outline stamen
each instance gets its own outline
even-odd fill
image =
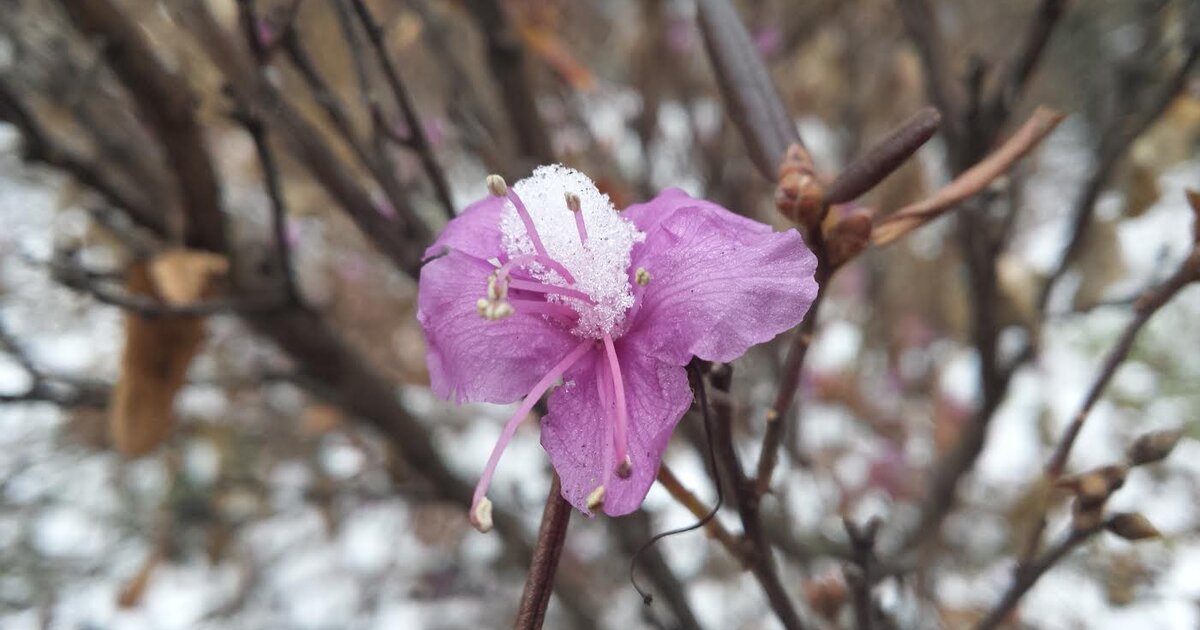
[[[509,288],[544,294],[556,294],[581,300],[589,304],[596,304],[589,295],[581,291],[569,288],[543,284],[535,281],[519,280],[514,279],[507,282]]]
[[[523,202],[513,189],[509,188],[501,176],[493,174],[487,177],[487,185],[490,193],[498,197],[505,197],[512,202],[538,255],[549,258],[547,251],[541,240],[531,216]]]
[[[568,191],[565,194],[566,203],[569,210],[573,213],[581,244],[586,244],[587,240],[587,233],[581,206],[581,199],[576,193]]]
[[[510,299],[507,303],[522,312],[540,313],[548,316],[559,317],[569,320],[568,323],[573,323],[578,317],[578,313],[571,307],[561,304],[547,302],[540,300]]]
[[[606,333],[603,337],[607,357],[613,380],[617,416],[616,421],[615,441],[616,458],[619,462],[617,470],[617,475],[622,478],[628,478],[632,471],[632,462],[627,453],[627,433],[628,417],[624,387],[623,378],[611,335]]]
[[[544,393],[571,367],[577,362],[592,348],[594,341],[588,340],[581,343],[547,373],[533,388],[510,419],[506,422],[501,435],[492,452],[474,492],[470,514],[471,523],[481,532],[485,533],[491,528],[491,503],[485,496],[489,485],[504,449],[511,440],[516,430]]]
[[[560,263],[551,258],[538,255],[524,255],[514,257],[500,267],[496,273],[500,279],[505,280],[510,276],[513,268],[535,262],[554,270],[570,284],[574,284],[575,280],[572,274]]]
[[[644,267],[639,267],[635,273],[635,280],[637,284],[644,287],[648,285],[652,278],[650,273]]]
[[[596,488],[588,495],[586,504],[589,510],[594,511],[602,506],[605,497],[606,487],[602,485]]]

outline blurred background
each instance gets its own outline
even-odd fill
[[[533,422],[523,426],[501,463],[491,496],[513,523],[482,536],[465,519],[469,492],[511,408],[454,405],[431,396],[414,301],[420,254],[450,215],[483,196],[488,172],[517,181],[539,163],[562,162],[586,172],[621,208],[673,185],[785,230],[773,200],[774,182],[757,169],[713,70],[692,0],[0,0],[0,627],[104,629],[245,628],[506,628],[515,614],[551,474]],[[1048,497],[1042,469],[1147,288],[1168,278],[1196,243],[1185,188],[1200,188],[1200,18],[1193,0],[1012,1],[958,0],[764,0],[733,3],[823,177],[830,178],[925,104],[943,110],[942,132],[881,184],[846,207],[884,215],[930,195],[1004,140],[1040,104],[1068,115],[1041,145],[962,208],[887,247],[871,247],[829,280],[778,468],[760,510],[783,588],[809,628],[856,627],[844,571],[850,552],[842,521],[880,517],[876,627],[957,628],[979,624],[1008,587],[1025,538],[1045,512],[1047,537],[1074,527],[1069,493]],[[1181,428],[1184,437],[1165,461],[1133,468],[1105,510],[1142,513],[1162,536],[1135,543],[1108,532],[1090,537],[1053,566],[1004,621],[1026,628],[1194,628],[1200,625],[1200,292],[1193,285],[1156,312],[1091,413],[1066,469],[1070,474],[1116,463],[1140,434]],[[785,628],[741,559],[701,531],[665,538],[637,565],[657,599],[648,609],[629,584],[630,555],[654,533],[697,520],[657,485],[639,513],[620,519],[573,517],[547,628]],[[733,365],[734,435],[744,468],[753,472],[790,335],[755,349]],[[682,483],[710,507],[717,500],[702,425],[694,412],[685,417],[665,460]],[[717,518],[730,532],[742,531],[738,510],[728,505]],[[966,464],[948,479],[940,463],[965,452]]]

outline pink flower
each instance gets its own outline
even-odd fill
[[[559,165],[541,167],[509,189],[498,176],[488,177],[492,196],[473,204],[449,224],[427,253],[420,279],[418,317],[424,329],[431,382],[435,394],[462,402],[522,403],[505,426],[475,492],[470,519],[482,532],[490,528],[491,502],[484,496],[503,449],[538,399],[561,379],[564,383],[550,395],[540,439],[560,477],[564,499],[589,516],[598,508],[615,517],[637,509],[652,485],[672,431],[690,405],[692,396],[684,367],[693,356],[724,363],[799,323],[816,295],[815,258],[796,231],[779,232],[674,188],[619,213],[586,175]]]

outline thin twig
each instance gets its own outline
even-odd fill
[[[248,115],[240,117],[243,125],[252,138],[262,167],[265,185],[271,205],[272,227],[279,267],[282,276],[283,292],[290,303],[301,303],[291,259],[291,248],[290,239],[287,233],[287,208],[283,193],[277,164],[266,135],[266,129],[261,120]]]
[[[409,129],[409,144],[416,152],[433,186],[436,196],[448,219],[454,218],[456,213],[444,172],[433,154],[433,150],[421,121],[406,87],[387,50],[383,30],[363,0],[351,0],[351,4],[364,28],[398,106]]]
[[[665,463],[659,469],[657,480],[670,495],[698,519],[706,519],[714,510],[703,503],[703,501],[683,485]],[[704,526],[709,535],[723,545],[729,553],[739,560],[743,565],[747,563],[744,545],[744,541],[724,527],[720,520],[711,518],[706,521]]]
[[[1024,594],[1050,569],[1076,547],[1104,529],[1106,523],[1102,521],[1092,527],[1084,529],[1072,529],[1055,545],[1046,551],[1040,559],[1033,563],[1019,565],[1014,571],[1014,579],[996,604],[976,626],[976,630],[989,630],[998,626],[1004,622]]]
[[[537,630],[542,627],[552,591],[555,576],[565,543],[572,507],[561,495],[561,485],[557,474],[552,473],[552,480],[541,522],[528,576],[523,592],[517,617],[514,627],[519,630]]]

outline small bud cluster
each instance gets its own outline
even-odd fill
[[[775,201],[779,212],[787,218],[810,232],[819,226],[827,209],[822,186],[815,173],[812,160],[807,151],[800,145],[794,144],[788,148],[778,172],[778,182]]]
[[[868,210],[857,208],[849,203],[832,209],[827,214],[821,225],[829,264],[831,268],[836,269],[862,252],[870,243],[873,224],[872,214]]]
[[[1103,528],[1120,537],[1133,541],[1160,537],[1159,532],[1146,517],[1138,513],[1118,513],[1105,517],[1104,510],[1106,502],[1124,483],[1131,468],[1163,461],[1173,450],[1183,435],[1180,430],[1165,430],[1143,434],[1126,450],[1126,462],[1102,467],[1060,480],[1057,485],[1070,491],[1075,495],[1072,517],[1072,528],[1079,532]]]

